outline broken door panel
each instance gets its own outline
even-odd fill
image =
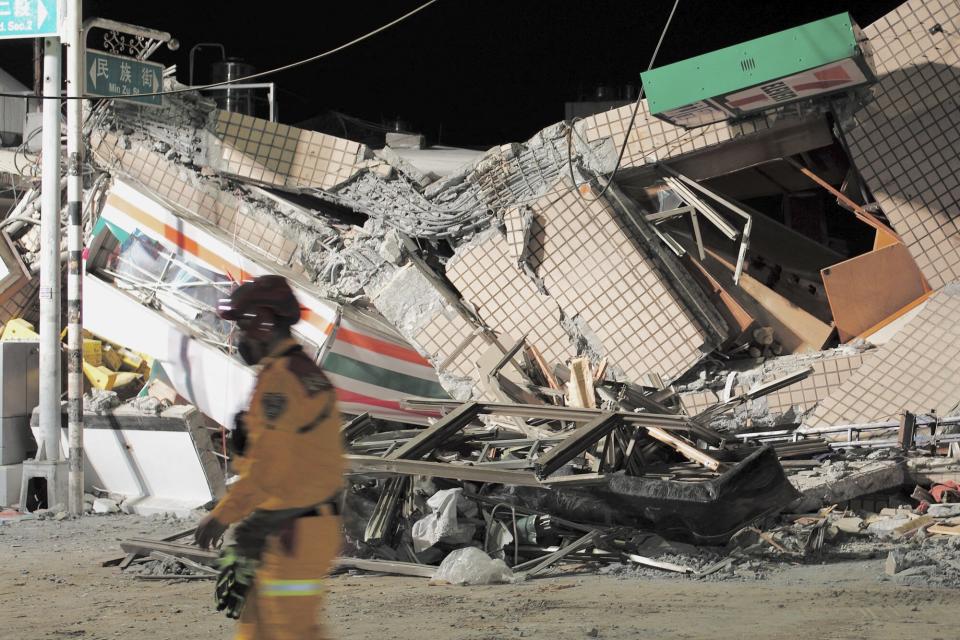
[[[841,342],[848,342],[927,294],[928,288],[924,278],[906,247],[902,244],[896,243],[850,259],[822,270],[823,281]]]

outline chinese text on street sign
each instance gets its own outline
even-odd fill
[[[20,38],[52,36],[58,36],[57,0],[0,0],[0,38]]]
[[[144,104],[158,105],[162,103],[162,96],[150,96],[136,97],[142,94],[158,93],[162,88],[162,79],[163,65],[97,51],[87,50],[86,55],[86,94],[96,96],[121,98]]]

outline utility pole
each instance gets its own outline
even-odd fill
[[[62,500],[66,497],[56,489],[66,485],[62,474],[60,450],[61,433],[60,320],[60,175],[61,150],[60,137],[61,46],[59,37],[45,37],[44,42],[43,79],[43,95],[59,97],[42,100],[42,153],[40,275],[39,301],[40,311],[39,331],[40,335],[39,356],[40,379],[39,390],[39,416],[45,459],[53,468],[54,486],[48,485],[49,507],[54,508],[53,499]]]
[[[67,202],[68,221],[67,242],[67,349],[69,482],[68,489],[68,507],[71,514],[82,515],[84,508],[83,410],[82,329],[82,220],[83,168],[82,123],[84,76],[85,34],[82,28],[82,0],[68,0],[64,28],[67,47]]]

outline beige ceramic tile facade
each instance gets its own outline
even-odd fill
[[[527,334],[550,362],[562,362],[575,354],[559,322],[561,310],[569,316],[578,315],[598,337],[612,363],[622,368],[632,379],[653,371],[670,380],[681,374],[703,357],[699,348],[708,340],[698,322],[689,314],[651,260],[636,245],[631,234],[605,199],[589,194],[584,197],[572,190],[565,180],[560,180],[551,191],[527,207],[534,220],[526,246],[522,246],[522,208],[506,212],[507,239],[495,236],[484,243],[460,252],[448,267],[447,274],[464,298],[478,307],[481,318],[493,328],[515,336]],[[545,284],[547,297],[538,292],[531,278],[517,267],[517,258],[526,248],[529,265]]]
[[[765,396],[768,409],[771,414],[783,414],[793,407],[802,412],[808,411],[829,396],[831,392],[838,388],[863,364],[866,354],[822,358],[810,364],[813,370],[807,378],[788,387]],[[700,391],[681,394],[681,401],[688,415],[695,415],[720,401],[719,394],[713,391]],[[747,391],[746,387],[739,386],[734,388],[733,395],[737,395]],[[774,379],[776,375],[771,375],[767,378]]]
[[[770,411],[774,413],[784,413],[792,406],[796,406],[802,411],[806,411],[827,398],[832,392],[840,387],[863,363],[868,354],[859,354],[818,360],[812,364],[813,372],[804,380],[766,396]]]
[[[451,307],[434,316],[411,341],[426,353],[432,364],[444,373],[474,379],[476,378],[477,364],[481,356],[487,348],[487,344],[483,337],[477,334],[475,325]]]
[[[642,99],[623,159],[622,167],[637,167],[651,162],[660,161],[719,144],[723,142],[769,128],[768,120],[761,117],[734,124],[722,122],[690,130],[673,125],[650,114],[647,101]],[[632,104],[584,118],[577,126],[578,131],[585,141],[594,142],[609,138],[618,152],[623,142],[634,106]]]
[[[244,212],[241,201],[217,187],[203,187],[184,174],[188,170],[169,161],[161,154],[138,145],[127,149],[118,144],[115,136],[108,134],[101,137],[94,135],[90,143],[94,152],[100,160],[118,168],[160,197],[199,217],[204,219],[231,235],[234,240],[283,265],[290,266],[298,245],[284,236],[277,223],[270,224]]]
[[[823,402],[805,424],[812,427],[879,422],[893,419],[903,410],[919,413],[935,411],[942,416],[960,403],[960,391],[957,386],[960,375],[960,309],[960,286],[951,284],[938,291],[930,300],[922,312],[888,342],[866,358],[865,363]]]
[[[447,275],[464,299],[475,307],[481,320],[496,332],[519,336],[526,335],[529,342],[537,347],[549,363],[563,362],[571,356],[568,338],[559,321],[560,315],[556,301],[539,293],[530,279],[519,270],[506,242],[498,236],[491,236],[487,241],[458,252],[458,256],[447,266]],[[478,344],[482,353],[487,345]]]
[[[216,168],[221,171],[259,182],[281,186],[331,188],[352,176],[363,162],[366,146],[356,142],[236,113],[217,111],[215,115],[214,133],[220,141],[219,158],[214,159]]]
[[[960,113],[956,99],[960,92],[960,44],[956,36],[960,28],[960,3],[955,0],[910,0],[863,30],[873,48],[879,82],[872,89],[875,99],[855,114],[857,124],[846,133],[854,161],[895,230],[900,234],[919,267],[934,289],[960,278],[960,156]]]
[[[39,314],[39,302],[38,298],[39,284],[39,277],[37,276],[18,289],[0,304],[0,327],[11,319],[20,318],[27,320],[36,326]]]

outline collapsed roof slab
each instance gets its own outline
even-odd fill
[[[232,193],[222,189],[220,185],[203,182],[192,170],[173,161],[147,144],[122,140],[115,133],[94,131],[91,135],[91,148],[94,156],[100,165],[130,178],[161,198],[182,208],[231,233],[235,241],[280,264],[292,267],[297,243],[283,233],[274,220],[254,215],[249,206]]]
[[[736,122],[720,122],[689,130],[666,122],[650,114],[647,100],[641,100],[620,167],[624,170],[688,156],[700,151],[735,141],[744,143],[717,157],[722,163],[712,168],[709,163],[693,171],[696,175],[701,171],[709,174],[732,162],[735,168],[741,168],[756,154],[771,152],[780,153],[804,147],[803,131],[808,130],[812,135],[807,142],[819,146],[824,139],[822,110],[816,107],[770,111]],[[632,104],[585,118],[574,125],[574,140],[577,152],[583,154],[585,165],[599,174],[609,173],[615,166],[619,151],[623,145],[634,109]],[[756,147],[746,143],[755,139],[761,142]],[[764,137],[760,136],[772,129],[775,135]],[[775,143],[782,136],[782,144]]]
[[[219,110],[211,100],[191,92],[167,95],[162,106],[143,109],[139,105],[114,101],[100,108],[92,129],[112,128],[155,141],[162,151],[177,156],[185,163],[212,168],[222,173],[255,182],[283,188],[317,187],[328,189],[349,179],[364,167],[371,155],[367,147],[359,143],[250,116]]]
[[[904,410],[919,414],[935,412],[939,416],[951,416],[960,404],[960,325],[956,322],[960,314],[960,283],[944,286],[930,298],[921,312],[888,342],[866,357],[864,364],[826,398],[805,422],[801,429],[839,425],[875,423],[893,420]]]
[[[960,27],[960,4],[953,0],[910,0],[865,28],[864,32],[873,48],[879,82],[872,89],[874,99],[842,123],[854,163],[896,231],[900,236],[933,290],[960,278],[960,229],[955,220],[960,204],[960,124],[956,101],[960,91],[960,49],[955,40]]]

